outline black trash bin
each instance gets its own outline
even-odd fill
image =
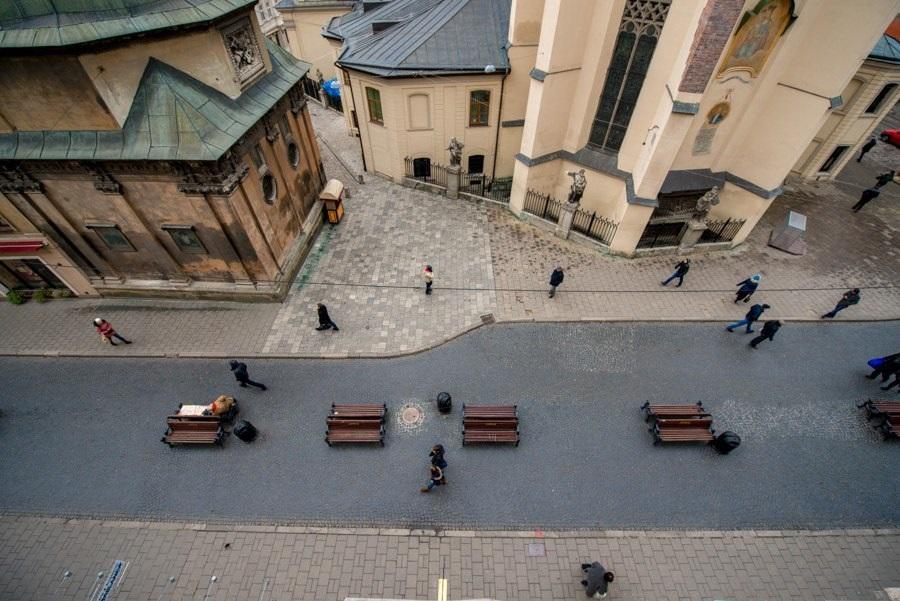
[[[739,446],[740,446],[741,442],[740,436],[731,431],[725,431],[718,435],[714,440],[713,447],[721,454],[727,454]]]
[[[440,413],[450,413],[452,406],[451,395],[446,392],[442,392],[437,395],[437,407]]]
[[[233,434],[242,441],[246,443],[252,442],[256,437],[258,433],[257,429],[249,422],[245,420],[242,420],[237,423],[233,429]]]

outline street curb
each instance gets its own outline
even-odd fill
[[[341,360],[352,359],[390,359],[408,357],[428,352],[449,343],[486,325],[549,324],[595,324],[612,323],[659,324],[663,325],[708,323],[713,324],[725,323],[728,319],[644,319],[612,318],[604,319],[586,318],[562,320],[538,320],[534,318],[510,318],[496,321],[492,323],[478,323],[430,346],[403,352],[379,354],[375,353],[337,353],[318,355],[309,355],[274,353],[218,353],[189,351],[177,353],[142,353],[125,355],[103,354],[80,352],[54,351],[16,352],[0,351],[0,358],[8,357],[39,358],[89,358],[112,359],[230,359],[234,358],[253,359]],[[781,318],[785,322],[806,324],[817,323],[826,328],[834,324],[900,322],[900,317],[877,319],[846,319],[824,322],[817,318],[797,319]]]
[[[581,538],[704,539],[742,538],[749,539],[807,537],[863,537],[900,536],[900,528],[855,528],[811,530],[766,530],[750,529],[728,530],[632,530],[628,529],[602,530],[593,529],[549,530],[517,530],[414,528],[363,527],[333,527],[266,524],[234,524],[213,522],[149,521],[138,519],[131,520],[119,518],[114,520],[70,518],[27,515],[0,515],[0,526],[9,522],[25,522],[64,526],[68,525],[94,527],[223,533],[300,534],[445,538],[513,538],[536,540],[551,540]]]

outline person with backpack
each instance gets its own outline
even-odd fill
[[[608,585],[614,581],[614,574],[606,570],[604,566],[598,562],[594,562],[590,564],[585,563],[581,564],[581,568],[586,578],[580,582],[585,588],[586,597],[597,599],[605,598],[608,593]]]
[[[683,283],[684,278],[690,267],[690,259],[685,259],[676,264],[674,272],[666,279],[661,282],[661,286],[666,286],[671,281],[676,278],[679,280],[675,287],[680,287]]]
[[[746,324],[746,333],[753,333],[752,324],[759,319],[765,310],[771,308],[769,304],[755,304],[750,309],[745,316],[745,318],[739,321],[726,326],[726,330],[732,333],[734,329]]]
[[[833,318],[841,311],[848,307],[859,303],[860,299],[860,291],[857,287],[843,294],[842,298],[838,302],[834,309],[829,312],[822,315],[821,319],[829,318]]]

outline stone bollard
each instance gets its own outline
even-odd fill
[[[575,211],[579,208],[579,203],[571,202],[567,202],[561,206],[558,222],[555,231],[556,236],[562,239],[568,239],[571,230]]]
[[[687,224],[679,244],[680,249],[688,249],[692,248],[697,244],[707,227],[706,222],[692,219],[687,222]]]
[[[452,165],[447,168],[448,177],[447,184],[447,197],[454,199],[459,198],[460,178],[461,167],[458,165]]]

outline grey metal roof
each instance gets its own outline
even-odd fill
[[[433,74],[464,73],[483,73],[486,65],[493,65],[497,72],[509,72],[509,63],[506,50],[511,0],[389,0],[379,7],[365,12],[361,2],[349,13],[333,20],[322,35],[337,37],[345,42],[337,64],[384,77],[405,77]],[[373,23],[383,23],[387,28],[374,34]]]
[[[301,10],[305,9],[312,10],[319,10],[329,8],[352,8],[356,0],[282,0],[274,6],[279,10]]]
[[[0,48],[55,47],[77,44],[209,21],[254,3],[258,0],[0,0]]]
[[[900,63],[900,42],[887,34],[884,34],[874,48],[867,58],[874,60],[893,63],[897,64]]]
[[[267,39],[273,70],[234,100],[164,63],[151,59],[145,71],[123,128],[115,131],[22,131],[0,134],[0,159],[41,160],[217,160],[289,90],[308,70],[310,65],[295,58]]]

